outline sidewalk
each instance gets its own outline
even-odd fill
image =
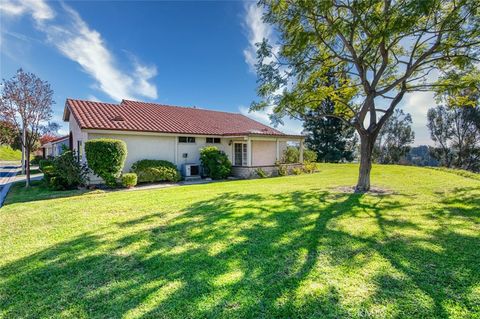
[[[19,165],[3,164],[1,165],[0,166],[0,207],[2,207],[4,201],[7,195],[11,185],[14,180],[19,168]]]

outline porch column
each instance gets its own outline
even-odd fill
[[[303,157],[304,153],[304,143],[303,139],[301,140],[300,140],[299,161],[301,163],[303,163],[304,159]]]
[[[276,161],[280,161],[280,148],[279,141],[280,140],[276,139]]]
[[[251,139],[252,138],[248,137],[247,142],[247,165],[248,167],[252,166],[252,152]]]

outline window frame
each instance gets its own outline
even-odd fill
[[[196,142],[196,138],[193,136],[178,136],[178,143],[187,144],[195,144]],[[181,139],[185,139],[185,141],[181,141]]]
[[[206,143],[209,144],[221,144],[221,138],[219,137],[206,137]],[[210,139],[211,141],[208,140]]]

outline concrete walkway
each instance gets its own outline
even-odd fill
[[[1,165],[0,163],[0,207],[2,207],[4,201],[7,195],[11,185],[14,180],[19,168],[20,167],[16,165],[6,164]]]

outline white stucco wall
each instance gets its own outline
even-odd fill
[[[274,165],[277,159],[276,156],[276,141],[266,141],[252,140],[252,166],[257,166]],[[279,156],[282,156],[284,150],[286,149],[287,143],[283,141],[279,141]]]
[[[71,114],[70,113],[69,120],[69,129],[71,133],[72,131],[72,144],[73,142],[72,148],[78,153],[79,151],[77,145],[78,145],[78,141],[81,141],[82,147],[81,153],[82,155],[82,161],[86,161],[85,156],[84,147],[85,143],[88,139],[88,134],[80,129],[80,128],[73,115]]]
[[[221,138],[221,144],[206,144],[206,137],[195,136],[195,143],[178,143],[177,154],[177,164],[181,170],[182,164],[189,163],[196,163],[200,164],[200,149],[206,146],[214,146],[226,153],[230,160],[232,160],[232,147],[228,145],[230,139]],[[183,158],[183,153],[187,153],[188,158]]]
[[[174,158],[175,138],[172,136],[156,136],[138,135],[114,134],[92,133],[88,133],[88,139],[109,138],[121,140],[125,142],[127,146],[127,152],[128,152],[124,168],[124,172],[128,172],[131,168],[132,164],[139,160],[146,159],[159,159],[174,162]]]

